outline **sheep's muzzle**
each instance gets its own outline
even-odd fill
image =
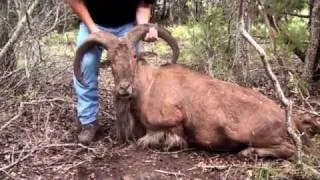
[[[121,82],[117,85],[116,85],[115,89],[117,97],[122,98],[130,98],[133,94],[133,88],[132,83],[131,83],[128,81],[123,81]]]

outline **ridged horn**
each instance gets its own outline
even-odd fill
[[[140,24],[142,25],[138,25],[131,30],[131,31],[127,33],[127,36],[129,40],[133,45],[134,47],[140,40],[144,39],[145,35],[148,33],[150,28],[153,27],[158,30],[158,36],[166,42],[168,43],[172,50],[172,56],[171,63],[176,63],[178,59],[180,51],[179,48],[178,44],[176,40],[171,34],[171,33],[162,27],[158,26],[160,25],[152,24]]]
[[[101,46],[107,50],[109,50],[119,41],[117,37],[110,33],[106,32],[96,32],[98,33],[93,33],[89,35],[89,36],[77,49],[74,62],[74,73],[75,77],[82,85],[87,87],[88,86],[84,81],[83,77],[83,73],[81,71],[81,66],[83,57],[87,51],[97,45],[100,46]]]

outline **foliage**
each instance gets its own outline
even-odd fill
[[[218,54],[226,49],[227,41],[227,23],[228,19],[223,15],[223,10],[220,8],[214,7],[206,11],[206,12],[200,22],[191,21],[189,25],[190,29],[189,32],[191,35],[193,41],[192,42],[195,47],[199,47],[197,50],[198,54],[201,55],[205,54],[207,59],[212,58],[213,54]]]
[[[290,74],[290,82],[293,86],[292,92],[295,94],[306,96],[309,96],[308,83],[303,76],[297,73],[293,74]]]
[[[255,169],[255,170],[253,175],[254,179],[261,180],[267,180],[271,179],[277,175],[278,174],[276,170],[270,167],[262,167]]]
[[[46,49],[47,53],[58,55],[66,55],[70,57],[73,57],[74,53],[68,46],[69,45],[70,47],[75,45],[76,40],[77,30],[72,30],[65,32],[62,34],[55,31],[51,33],[47,36],[42,39],[42,43],[47,47]]]
[[[278,38],[279,42],[283,44],[281,45],[289,45],[287,46],[292,50],[295,48],[306,49],[309,35],[308,32],[307,28],[306,30],[307,25],[307,21],[304,19],[303,19],[296,17],[291,17],[293,18],[288,18],[286,22],[283,22],[283,25],[280,27],[283,29],[287,29],[285,30],[280,32]],[[288,38],[290,39],[290,43],[288,44]]]
[[[218,7],[212,7],[205,12],[201,19],[197,21],[191,18],[185,28],[187,33],[183,35],[180,33],[176,33],[177,35],[180,34],[190,42],[184,43],[187,47],[189,55],[185,55],[189,61],[189,63],[201,63],[207,65],[208,71],[212,71],[214,75],[225,75],[228,69],[227,67],[228,65],[227,57],[225,53],[228,47],[228,40],[229,36],[228,31],[228,18],[224,14],[223,9]]]
[[[291,12],[298,11],[302,10],[307,7],[308,1],[306,0],[287,0],[283,1],[275,0],[269,0],[268,3],[269,11],[272,11],[278,13]]]

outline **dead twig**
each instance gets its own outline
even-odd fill
[[[153,170],[156,172],[168,175],[179,176],[186,176],[186,175],[180,172],[172,172],[161,170]]]
[[[25,105],[32,105],[41,103],[46,102],[52,102],[59,101],[66,102],[66,100],[61,98],[52,98],[54,99],[49,99],[35,100],[27,102],[21,102],[18,109],[18,114],[16,115],[5,123],[2,127],[1,125],[0,132],[4,129],[14,121],[16,120],[23,114]]]
[[[225,170],[230,168],[231,167],[233,166],[231,165],[232,166],[222,165],[202,165],[198,167],[201,167],[199,168],[206,169],[210,169],[221,170]]]
[[[8,121],[2,126],[1,125],[0,132],[4,129],[10,124],[14,121],[18,119],[23,113],[24,105],[24,103],[20,103],[20,105],[18,109],[18,114],[16,115]]]
[[[314,111],[310,111],[303,108],[299,106],[295,105],[293,106],[295,107],[302,111],[310,114],[316,116],[320,117],[320,114],[318,112]]]
[[[4,172],[8,169],[25,160],[31,156],[37,151],[39,151],[50,148],[57,147],[80,147],[84,149],[86,149],[96,154],[97,153],[95,149],[89,147],[81,144],[79,143],[67,143],[63,144],[52,144],[40,146],[36,146],[34,147],[30,150],[25,150],[25,149],[19,152],[19,154],[20,154],[18,159],[7,165],[0,168],[0,171]],[[27,153],[25,152],[29,152],[24,156],[21,155],[25,153]],[[75,165],[77,166],[81,164],[82,163],[79,163]]]
[[[224,180],[227,180],[228,177],[231,169],[233,167],[231,166],[230,166],[227,171],[226,176],[225,174]]]
[[[40,150],[48,148],[61,147],[80,147],[84,149],[86,149],[94,153],[95,154],[97,154],[96,150],[93,148],[91,148],[82,144],[78,143],[65,143],[63,144],[51,144],[43,146],[39,149],[42,149]]]
[[[64,171],[63,169],[64,173],[68,172],[69,170],[79,166],[87,162],[88,161],[81,161],[77,163],[76,163],[69,167],[64,169]]]
[[[26,23],[27,17],[25,16],[23,16],[18,23],[16,28],[11,37],[1,50],[0,53],[0,59],[3,59],[4,56],[12,45],[18,38],[24,27],[25,21]],[[35,9],[35,8],[39,3],[40,0],[35,0],[27,11],[28,14],[32,14]]]
[[[202,162],[201,162],[197,164],[193,167],[188,169],[188,171],[194,170],[200,168],[203,170],[208,169],[220,170],[224,170],[229,169],[233,167],[242,167],[244,166],[236,165],[209,165],[205,164]]]
[[[25,160],[31,156],[33,156],[31,155],[35,152],[36,148],[33,148],[28,154],[20,158],[19,158],[15,161],[10,164],[0,168],[0,171],[4,172],[5,170],[10,168],[14,166],[20,162]]]
[[[186,148],[188,149],[184,149],[175,151],[165,152],[160,151],[150,150],[154,153],[159,154],[174,154],[190,151],[197,149],[195,148]]]

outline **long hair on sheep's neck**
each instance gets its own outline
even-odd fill
[[[131,101],[130,99],[126,99],[114,97],[114,104],[116,115],[115,129],[116,133],[117,140],[122,143],[128,143],[134,141],[135,141],[144,135],[146,130],[145,129],[143,125],[136,119],[132,113]]]

